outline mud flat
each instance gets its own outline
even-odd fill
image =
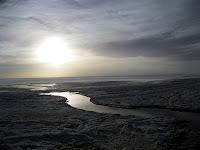
[[[0,94],[0,149],[120,149],[143,149],[147,150],[162,149],[188,149],[192,150],[199,149],[200,145],[200,130],[195,128],[189,128],[186,121],[177,120],[173,118],[157,117],[140,117],[131,115],[126,116],[91,112],[73,108],[65,103],[66,98],[61,97],[38,95],[42,93],[66,91],[74,92],[78,92],[90,97],[93,103],[115,107],[127,108],[146,107],[155,107],[178,110],[185,111],[192,111],[199,112],[199,97],[200,79],[183,79],[179,80],[173,80],[161,82],[136,83],[134,82],[69,82],[56,84],[53,88],[42,89],[44,91],[30,90],[25,88],[7,87],[0,87]]]

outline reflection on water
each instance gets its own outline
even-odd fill
[[[52,88],[56,85],[54,84],[21,84],[17,85],[13,85],[12,87],[19,88],[29,89],[33,91],[42,90],[54,89]]]
[[[75,82],[93,82],[112,81],[124,81],[141,82],[158,81],[174,79],[178,79],[195,78],[199,78],[200,76],[198,75],[153,75],[136,75],[134,76],[106,76],[80,77],[69,77],[51,78],[27,78],[23,79],[18,78],[14,79],[0,79],[0,86],[11,85],[16,84],[14,85],[24,84],[28,84],[33,83],[31,84],[49,83],[56,83]]]
[[[75,108],[84,110],[97,112],[100,113],[110,113],[114,114],[129,115],[135,115],[139,116],[152,117],[152,115],[142,113],[135,109],[127,109],[117,108],[106,106],[98,105],[94,104],[91,102],[89,97],[84,96],[80,94],[69,92],[53,92],[49,93],[41,93],[41,95],[46,95],[61,96],[67,98],[66,104],[67,103],[71,106]]]
[[[84,110],[88,111],[92,111],[100,113],[107,113],[125,115],[131,115],[145,117],[156,117],[173,118],[179,120],[184,120],[192,122],[190,124],[190,125],[196,128],[199,128],[200,126],[200,113],[182,112],[165,109],[151,108],[130,109],[117,108],[106,106],[99,105],[93,104],[90,100],[90,98],[77,93],[67,92],[53,92],[49,93],[42,93],[39,95],[46,95],[59,96],[67,98],[67,99],[66,103],[75,108]]]

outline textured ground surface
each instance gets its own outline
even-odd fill
[[[79,110],[72,108],[65,103],[65,98],[49,96],[39,96],[40,91],[31,91],[27,89],[5,88],[1,87],[0,92],[0,149],[76,149],[120,149],[126,150],[132,149],[139,150],[173,149],[175,150],[180,149],[197,150],[200,146],[200,131],[197,129],[188,129],[184,122],[179,122],[173,119],[157,118],[145,118],[130,116],[125,116],[106,114],[101,114]],[[199,79],[188,79],[186,80],[178,80],[170,82],[141,84],[140,85],[127,82],[107,82],[73,83],[68,83],[58,84],[55,89],[49,91],[77,91],[91,97],[94,103],[122,107],[150,106],[199,111]]]
[[[127,108],[144,107],[156,107],[185,111],[191,111],[200,112],[200,79],[180,79],[178,80],[172,80],[161,82],[136,83],[132,82],[105,82],[83,83],[76,87],[76,83],[72,83],[71,87],[75,86],[74,90],[79,91],[88,96],[91,97],[91,101],[96,104],[112,106],[117,107]],[[62,85],[65,86],[65,84]]]

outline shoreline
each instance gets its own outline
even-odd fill
[[[0,87],[0,91],[10,91],[8,92],[0,92],[0,131],[1,129],[0,149],[37,149],[41,150],[48,149],[80,149],[84,150],[91,149],[104,149],[108,150],[119,149],[132,149],[139,150],[143,149],[154,150],[168,150],[166,149],[176,150],[180,148],[186,149],[190,146],[190,149],[198,149],[200,145],[199,139],[200,137],[200,129],[188,129],[187,122],[175,120],[176,119],[154,117],[156,118],[148,118],[133,116],[125,116],[109,114],[102,114],[76,109],[71,107],[65,103],[66,99],[62,97],[46,96],[37,95],[40,93],[67,91],[78,92],[88,96],[101,102],[107,102],[108,103],[121,101],[120,97],[124,94],[130,96],[130,92],[134,92],[132,94],[140,93],[140,89],[143,87],[127,84],[127,82],[95,82],[91,83],[81,82],[77,83],[59,83],[54,86],[55,89],[46,89],[42,91],[32,91],[28,89],[10,88]],[[192,83],[190,84],[197,84],[196,79],[191,79]],[[125,99],[122,104],[129,103],[126,98]],[[133,89],[139,88],[139,91],[135,93]],[[105,98],[106,101],[100,101]],[[114,96],[109,97],[112,93]],[[115,101],[108,101],[112,99]],[[144,89],[148,90],[149,88]]]

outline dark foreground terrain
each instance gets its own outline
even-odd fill
[[[71,149],[111,149],[128,150],[132,149],[137,150],[148,150],[165,149],[176,150],[178,149],[199,150],[200,146],[200,130],[195,128],[188,128],[187,122],[174,120],[173,118],[147,118],[132,116],[124,116],[108,114],[100,114],[76,109],[71,107],[65,103],[66,99],[61,97],[39,95],[40,91],[32,91],[28,89],[22,89],[10,87],[0,87],[0,149],[4,150],[21,149],[60,149],[64,150]],[[57,84],[54,89],[43,91],[41,92],[62,91],[75,91],[91,97],[91,101],[97,104],[128,108],[141,107],[156,107],[179,110],[200,112],[200,79],[182,79],[180,80],[166,81],[158,83],[151,82],[147,83],[119,82],[79,82]]]

